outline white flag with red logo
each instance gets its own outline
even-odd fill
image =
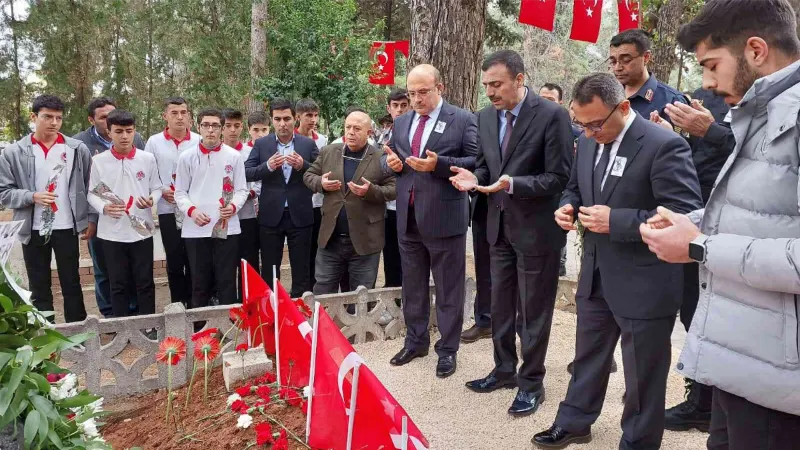
[[[312,392],[313,396],[309,413],[310,425],[308,443],[312,448],[347,449],[348,425],[350,414],[355,414],[351,449],[403,449],[402,419],[409,416],[370,370],[323,308],[319,308],[316,364]],[[409,417],[407,423],[408,450],[427,450],[429,443]],[[350,411],[353,374],[356,366],[360,366],[355,411]]]

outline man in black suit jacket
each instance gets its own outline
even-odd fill
[[[534,413],[544,398],[545,359],[557,289],[561,249],[566,241],[565,233],[552,219],[552,211],[557,208],[561,194],[569,178],[573,144],[570,118],[566,110],[557,104],[541,98],[524,85],[524,66],[521,56],[514,51],[502,50],[488,56],[483,65],[482,83],[492,104],[480,112],[478,118],[480,142],[475,174],[454,167],[453,184],[461,190],[478,190],[489,194],[487,233],[491,249],[492,295],[492,336],[494,343],[495,368],[487,377],[466,383],[469,389],[482,393],[518,386],[519,391],[508,413],[517,416],[526,416]],[[517,374],[516,325],[518,315],[521,323],[522,363]]]
[[[408,332],[403,349],[390,361],[395,366],[403,365],[418,357],[427,355],[430,339],[428,328],[430,313],[429,275],[432,270],[436,291],[436,303],[438,327],[442,337],[434,346],[439,357],[436,373],[440,378],[451,376],[456,371],[456,357],[463,320],[464,286],[466,263],[466,233],[469,221],[469,202],[467,194],[454,188],[449,181],[451,166],[473,169],[477,152],[477,129],[475,116],[444,101],[441,97],[443,86],[438,70],[429,65],[419,65],[408,74],[407,87],[413,110],[397,118],[389,145],[390,150],[383,163],[396,174],[398,235],[403,273],[403,312]]]
[[[600,414],[605,396],[614,349],[621,335],[626,392],[620,449],[658,449],[663,438],[666,385],[671,356],[671,334],[682,297],[683,266],[660,262],[642,241],[638,226],[654,215],[659,205],[684,213],[702,208],[700,189],[689,146],[681,136],[650,122],[633,111],[621,85],[610,73],[595,73],[580,80],[573,91],[575,120],[585,126],[585,133],[579,141],[570,179],[555,215],[556,221],[564,230],[573,230],[576,217],[584,226],[584,254],[576,298],[578,325],[573,373],[565,400],[561,403],[553,427],[533,437],[533,443],[546,448],[562,448],[572,442],[591,441],[591,426]]]
[[[262,181],[262,189],[259,198],[258,220],[260,227],[260,240],[262,255],[262,276],[271,286],[273,266],[280,273],[284,242],[288,240],[289,254],[292,277],[291,296],[298,297],[312,289],[310,269],[313,216],[312,193],[303,182],[303,175],[317,157],[318,149],[314,141],[307,137],[294,133],[294,106],[286,100],[276,99],[269,104],[275,133],[256,140],[245,166],[247,181]]]

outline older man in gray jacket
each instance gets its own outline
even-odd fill
[[[734,105],[731,124],[737,145],[721,172],[705,209],[683,216],[664,209],[640,230],[644,240],[661,259],[671,262],[700,262],[700,299],[677,370],[689,378],[715,387],[708,449],[774,450],[796,448],[800,445],[800,363],[798,325],[800,282],[800,212],[798,208],[800,157],[798,114],[800,110],[800,41],[797,36],[795,14],[787,0],[710,0],[691,23],[682,28],[677,39],[685,49],[696,52],[698,61],[704,68],[703,85],[725,97],[728,104]]]
[[[86,316],[79,274],[79,233],[82,239],[91,238],[95,228],[88,229],[89,221],[97,223],[97,215],[88,205],[87,194],[92,155],[84,143],[60,134],[65,104],[57,97],[43,94],[33,101],[31,119],[35,125],[35,132],[6,148],[0,155],[0,204],[14,211],[13,219],[25,222],[18,234],[23,246],[23,255],[34,306],[43,311],[53,311],[50,267],[51,255],[55,253],[58,274],[64,299],[64,314],[67,322],[82,321]]]

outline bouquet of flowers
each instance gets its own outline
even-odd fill
[[[233,198],[234,190],[233,182],[229,176],[225,176],[223,180],[222,191],[222,196],[219,200],[222,207],[227,207],[231,202]],[[227,233],[228,219],[219,219],[214,226],[212,233],[212,238],[227,239]]]
[[[126,214],[130,221],[132,228],[139,234],[144,237],[148,237],[152,236],[154,229],[153,225],[142,218],[134,214],[130,214],[130,208],[132,207],[134,198],[130,196],[127,203],[125,202],[110,189],[104,182],[100,182],[91,192],[98,196],[104,201],[110,204],[121,205],[126,205]]]
[[[50,208],[46,207],[42,210],[40,234],[44,239],[46,244],[49,240],[51,235],[55,217],[55,213],[59,210],[55,202],[50,204]],[[55,191],[58,185],[58,180],[66,166],[64,164],[60,164],[54,167],[53,172],[46,186],[46,191],[52,193]]]

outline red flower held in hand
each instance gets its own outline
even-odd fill
[[[268,386],[259,386],[256,391],[256,394],[261,398],[268,401],[270,399],[271,391],[270,387]]]
[[[267,422],[262,422],[255,426],[256,438],[257,445],[261,445],[270,444],[274,442],[272,434],[272,429],[271,425]]]
[[[162,341],[159,346],[159,350],[156,356],[156,360],[172,365],[177,365],[186,354],[186,343],[181,339],[173,336],[169,336]]]
[[[247,413],[249,408],[248,406],[244,401],[240,400],[235,400],[231,405],[231,411],[240,413],[241,414],[245,414]]]
[[[195,345],[194,351],[194,355],[196,359],[201,361],[205,360],[210,361],[214,360],[220,352],[220,343],[216,338],[209,336],[202,336],[194,341]]]
[[[239,396],[244,397],[251,394],[251,385],[248,384],[236,389],[236,392]]]
[[[228,193],[232,193],[234,189],[234,188],[233,184],[227,183],[226,182],[223,186],[223,192]]]
[[[204,330],[203,330],[194,334],[193,334],[191,338],[193,342],[197,342],[197,340],[205,336],[212,336],[217,335],[219,331],[218,328],[209,328]]]
[[[279,438],[275,442],[272,448],[274,450],[289,450],[288,443],[288,439],[287,434],[285,429],[282,429]]]

